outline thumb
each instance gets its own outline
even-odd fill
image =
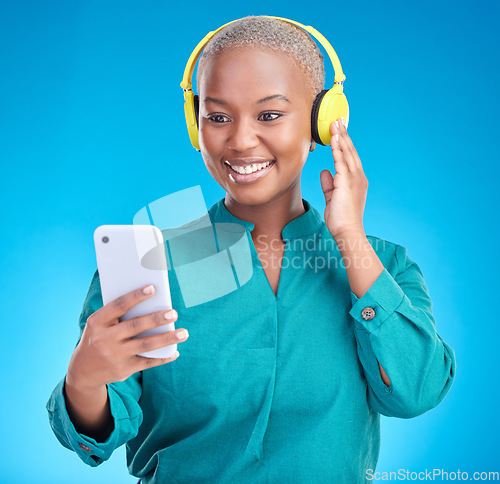
[[[333,177],[329,170],[323,170],[320,175],[322,189],[325,197],[325,201],[327,205],[330,202],[334,188],[333,179]]]

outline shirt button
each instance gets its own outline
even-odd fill
[[[375,316],[375,311],[373,308],[367,307],[362,310],[361,314],[364,320],[368,321],[373,319]]]
[[[87,452],[91,452],[92,449],[86,445],[82,443],[79,443],[79,447],[83,450]]]

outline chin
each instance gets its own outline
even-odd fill
[[[234,191],[226,191],[226,193],[229,197],[231,199],[235,202],[241,205],[252,206],[258,206],[263,205],[270,201],[270,197],[264,194],[254,193],[256,192],[250,193],[245,193],[243,194],[239,192],[235,193]]]
[[[235,202],[242,205],[255,207],[259,206],[263,206],[271,202],[280,196],[282,193],[264,186],[260,187],[249,185],[235,191],[234,189],[228,190],[226,188],[226,194]]]

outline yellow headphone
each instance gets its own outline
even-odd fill
[[[324,36],[311,26],[305,26],[295,21],[279,17],[267,16],[293,24],[305,30],[321,44],[327,53],[333,65],[335,75],[333,88],[321,91],[317,96],[312,107],[311,122],[311,132],[313,140],[322,145],[329,145],[331,139],[330,124],[343,116],[347,127],[349,119],[349,108],[346,97],[343,91],[343,83],[345,79],[339,59],[333,48]],[[185,116],[190,140],[194,148],[200,152],[198,134],[199,97],[193,93],[191,80],[196,63],[204,47],[215,34],[228,25],[236,21],[235,20],[225,24],[216,30],[208,33],[198,44],[189,57],[180,86],[184,91],[184,102]]]

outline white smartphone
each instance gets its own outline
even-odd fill
[[[102,295],[104,305],[117,298],[131,291],[152,283],[155,287],[155,292],[153,296],[135,306],[119,318],[120,322],[126,320],[158,311],[172,308],[164,243],[161,231],[153,225],[101,225],[94,232],[94,242]],[[173,356],[177,350],[177,344],[172,344],[161,348],[139,354],[138,356],[158,358],[165,358]],[[140,333],[136,338],[153,335],[175,330],[175,326],[173,322]]]

